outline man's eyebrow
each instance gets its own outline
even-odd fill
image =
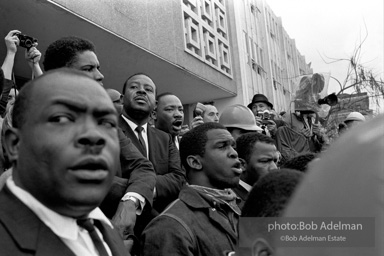
[[[227,138],[229,139],[213,139],[211,140],[215,140],[214,144],[221,144],[225,143],[223,144],[228,144],[232,145],[235,144],[235,140],[231,139]]]
[[[118,114],[115,108],[106,108],[100,109],[102,108],[96,108],[93,112],[93,114],[97,117],[103,116],[110,115],[112,114],[117,116]]]
[[[175,105],[166,105],[165,108],[169,107],[174,108],[183,108],[183,106]]]
[[[62,105],[66,107],[71,110],[81,112],[85,112],[87,108],[87,105],[83,103],[76,101],[74,101],[70,99],[56,99],[52,102],[54,106],[55,105]]]
[[[55,105],[62,105],[73,111],[78,112],[86,112],[86,111],[88,107],[87,105],[81,102],[70,100],[72,99],[57,99],[53,101],[54,106]],[[104,107],[106,108],[98,107],[93,110],[93,114],[96,116],[102,116],[110,114],[117,114],[117,111],[114,109],[116,108],[110,108]]]
[[[93,64],[86,64],[81,66],[82,68],[87,67],[95,67],[99,68],[100,66],[101,65]]]

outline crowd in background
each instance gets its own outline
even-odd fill
[[[15,56],[20,49],[20,31],[12,30],[5,37],[7,52],[0,72],[0,112],[1,118],[0,177],[0,235],[7,238],[0,242],[0,255],[35,255],[40,250],[62,250],[62,255],[178,255],[235,255],[270,255],[276,253],[272,238],[266,237],[263,243],[255,243],[249,248],[239,248],[239,217],[280,217],[287,208],[289,217],[296,214],[289,202],[293,198],[292,205],[301,205],[300,195],[293,196],[298,188],[302,194],[307,189],[306,178],[317,172],[328,172],[336,178],[341,171],[345,176],[354,175],[366,155],[355,154],[354,147],[359,147],[358,143],[373,150],[370,155],[370,169],[361,171],[378,172],[383,150],[383,130],[374,128],[383,125],[383,118],[375,118],[370,126],[361,126],[366,121],[362,113],[352,112],[339,126],[340,138],[331,143],[327,137],[325,129],[321,126],[316,108],[296,108],[294,112],[276,113],[273,103],[263,94],[256,94],[247,106],[236,104],[218,110],[212,102],[196,103],[191,122],[185,124],[183,104],[173,92],[158,94],[158,87],[149,74],[141,73],[131,74],[127,70],[127,76],[120,92],[103,84],[104,77],[97,57],[96,46],[89,40],[73,36],[63,37],[51,43],[43,54],[37,49],[37,42],[25,48],[25,59],[32,71],[31,80],[20,88],[14,84],[13,68]],[[24,239],[18,232],[6,203],[23,212],[30,212],[27,218],[41,224],[49,238],[38,247],[18,242]],[[309,203],[302,207],[309,218],[314,211],[317,202],[329,210],[323,217],[335,216],[327,203],[318,198],[312,207]],[[346,204],[345,208],[358,206],[366,197],[356,199],[355,205]],[[353,189],[346,185],[339,193],[346,195]],[[322,184],[317,193],[327,193],[327,184]],[[84,217],[91,222],[92,230],[82,224]],[[361,141],[357,132],[366,127],[362,135],[369,136]],[[337,156],[346,161],[343,166],[332,158]],[[31,224],[21,223],[23,229],[31,229]],[[263,235],[254,230],[255,240]],[[354,158],[346,158],[345,152],[349,152]],[[43,237],[32,230],[27,233]],[[72,154],[67,152],[71,150],[82,150]],[[376,196],[374,190],[366,196]],[[87,160],[76,160],[83,155]],[[316,255],[307,250],[305,255]],[[345,173],[349,167],[351,174]],[[40,67],[41,59],[44,73]]]

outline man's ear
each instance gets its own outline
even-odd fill
[[[257,238],[253,244],[252,251],[252,256],[272,256],[273,254],[273,250],[271,246],[266,239],[262,238]]]
[[[158,107],[155,107],[151,113],[150,115],[152,119],[156,121],[157,119],[157,113],[156,108]]]
[[[187,162],[190,168],[196,169],[197,170],[201,170],[202,168],[202,164],[200,160],[200,156],[189,155],[186,160],[187,160]]]
[[[244,173],[247,168],[247,164],[245,160],[241,158],[239,158],[239,160],[241,164],[242,171],[243,171]]]
[[[9,157],[10,162],[13,162],[17,160],[18,158],[19,151],[20,137],[20,133],[18,129],[10,127],[8,127],[5,132],[4,141],[5,152],[6,152],[8,159]]]

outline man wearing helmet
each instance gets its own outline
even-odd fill
[[[246,107],[240,104],[236,104],[225,108],[221,115],[219,119],[219,123],[225,126],[235,140],[239,137],[244,133],[255,131],[260,132],[264,131],[256,124],[255,117],[251,111]]]
[[[357,112],[352,112],[350,113],[349,113],[344,122],[347,126],[348,130],[349,129],[357,124],[364,122],[365,122],[366,119],[365,118],[361,113]]]

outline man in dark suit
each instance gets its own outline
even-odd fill
[[[249,193],[256,182],[263,176],[267,174],[272,170],[277,169],[277,165],[279,158],[279,153],[276,148],[274,140],[270,137],[263,134],[252,132],[254,133],[247,133],[240,136],[236,141],[236,147],[242,166],[243,171],[241,175],[239,185],[234,190],[237,195],[242,199],[239,205],[241,209]]]
[[[13,127],[5,130],[5,141],[6,151],[13,167],[13,175],[7,180],[6,185],[0,194],[0,255],[57,255],[61,256],[88,255],[129,255],[119,234],[98,207],[109,190],[114,176],[119,166],[119,142],[117,130],[117,113],[106,91],[96,82],[80,72],[69,69],[58,69],[42,76],[25,85],[16,100],[13,111]]]
[[[156,105],[156,87],[153,81],[145,74],[135,74],[127,79],[123,88],[123,113],[119,118],[119,126],[127,137],[131,139],[133,143],[152,163],[155,169],[156,175],[156,185],[154,195],[154,202],[153,207],[157,212],[161,212],[167,205],[177,198],[180,190],[185,180],[185,173],[181,168],[179,153],[172,140],[171,135],[148,125],[149,118]]]
[[[152,164],[144,157],[140,153],[130,140],[126,138],[120,128],[118,131],[120,147],[120,164],[121,168],[117,171],[112,187],[101,207],[103,211],[112,221],[117,228],[119,228],[121,234],[127,239],[129,234],[133,234],[133,229],[136,222],[136,214],[140,215],[144,208],[150,209],[153,201],[153,194],[156,178]],[[50,44],[46,50],[43,64],[46,71],[63,67],[67,67],[79,70],[103,86],[103,81],[104,77],[100,70],[100,64],[96,54],[96,49],[92,42],[82,38],[72,36],[61,38]]]

